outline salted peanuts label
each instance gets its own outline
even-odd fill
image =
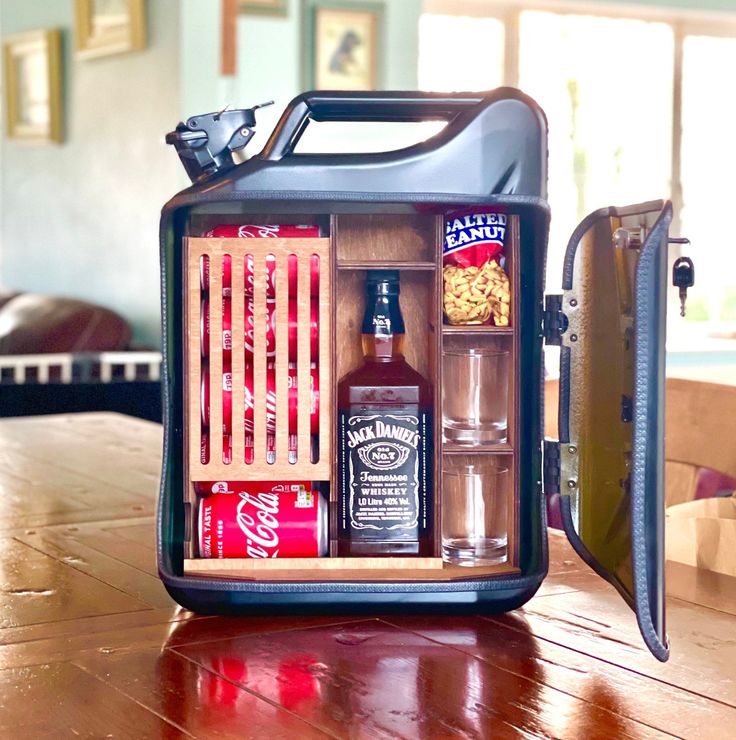
[[[444,248],[444,264],[454,264],[460,266],[479,266],[488,261],[497,257],[502,252],[505,238],[507,218],[504,213],[469,213],[462,215],[449,215],[446,220],[446,230]]]
[[[451,214],[446,217],[446,230],[443,254],[443,308],[447,322],[454,325],[486,324],[492,322],[497,326],[508,326],[510,318],[510,282],[504,268],[504,246],[508,217],[503,213],[471,210],[467,212]]]

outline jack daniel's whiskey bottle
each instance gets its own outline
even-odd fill
[[[338,386],[338,556],[432,555],[433,394],[431,384],[406,362],[403,355],[404,324],[399,305],[400,282],[398,270],[374,270],[367,273],[365,311],[362,328],[364,363],[341,380]]]

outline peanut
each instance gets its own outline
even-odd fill
[[[478,267],[474,266],[462,268],[452,265],[445,266],[443,270],[444,289],[443,302],[445,313],[451,325],[483,324],[493,318],[493,323],[498,326],[508,326],[510,313],[510,286],[508,276],[495,260],[491,260]]]

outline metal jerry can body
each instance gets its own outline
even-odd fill
[[[169,135],[195,184],[175,196],[163,209],[161,224],[162,305],[164,337],[165,446],[160,498],[158,551],[160,575],[172,596],[185,607],[204,613],[261,613],[380,609],[498,612],[517,608],[533,596],[547,573],[546,494],[560,490],[567,534],[583,559],[617,587],[636,613],[646,642],[660,660],[667,657],[663,610],[663,518],[664,308],[667,232],[672,208],[663,201],[595,212],[572,234],[565,261],[562,295],[544,298],[544,271],[550,213],[546,200],[547,134],[545,115],[529,97],[506,87],[486,94],[374,93],[305,93],[290,103],[262,152],[236,165],[232,153],[251,138],[255,109],[194,116]],[[487,336],[508,346],[513,359],[509,443],[491,450],[509,461],[513,471],[508,568],[434,576],[401,563],[394,577],[384,570],[362,573],[345,568],[306,577],[228,576],[227,571],[189,572],[196,529],[195,498],[186,494],[198,464],[191,435],[194,397],[187,344],[200,297],[190,298],[193,269],[187,258],[193,249],[216,249],[203,236],[214,223],[317,223],[321,232],[310,253],[322,255],[323,319],[331,334],[320,347],[320,359],[332,357],[334,367],[320,370],[321,463],[298,463],[291,478],[330,481],[333,459],[331,403],[341,361],[338,341],[350,342],[349,296],[358,284],[356,276],[377,263],[405,271],[408,298],[435,315],[422,335],[429,348],[428,375],[439,372],[443,342],[456,342],[463,333],[443,326],[441,308],[441,247],[446,216],[463,208],[492,210],[507,215],[509,246],[508,269],[512,290],[511,326]],[[445,120],[445,128],[426,141],[400,150],[375,154],[301,154],[294,150],[306,127],[324,121],[419,121]],[[561,345],[560,443],[543,440],[543,342]],[[382,242],[369,235],[387,227],[393,225],[385,243],[404,244],[405,253],[380,252]],[[435,480],[440,480],[444,456],[458,452],[447,445],[439,449]],[[287,240],[274,240],[275,260],[290,255]],[[226,257],[237,254],[238,244],[229,245]],[[224,475],[229,469],[215,466],[211,472]],[[242,305],[232,316],[242,320]]]

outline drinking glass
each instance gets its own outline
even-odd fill
[[[509,470],[501,459],[484,457],[447,456],[442,476],[442,558],[451,565],[472,566],[495,564],[506,561],[508,537],[507,525]]]
[[[443,432],[445,441],[472,446],[505,442],[507,438],[509,351],[492,348],[475,347],[464,349],[446,349],[443,353],[443,377],[442,390]]]

